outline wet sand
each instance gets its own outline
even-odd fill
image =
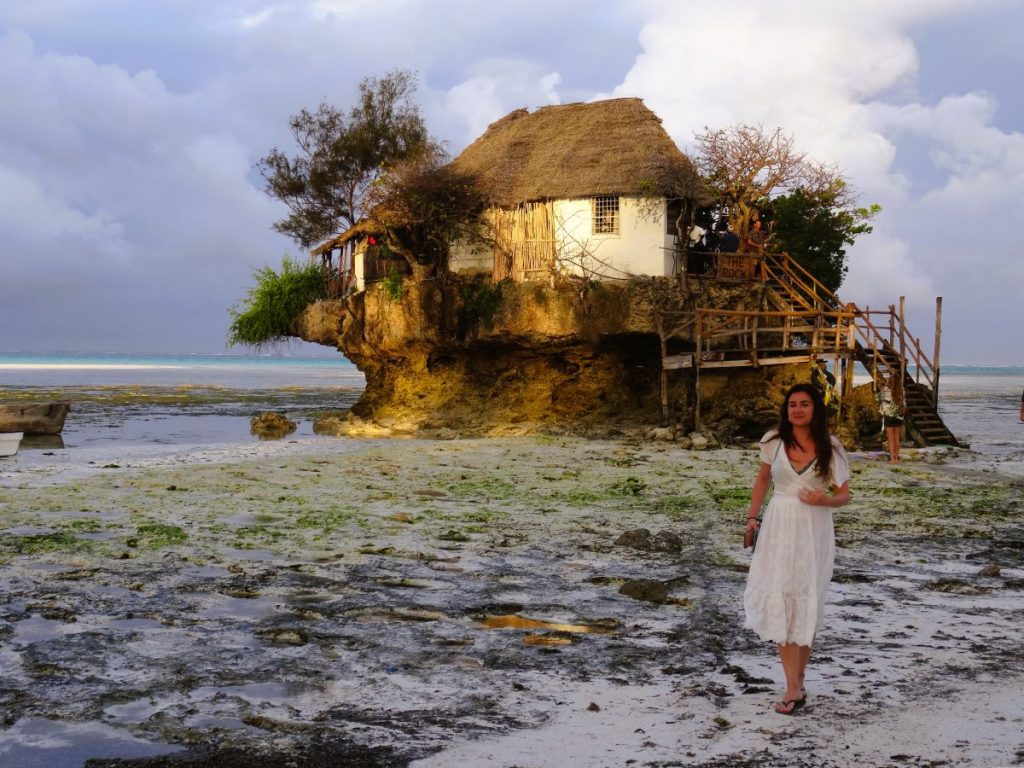
[[[783,680],[774,650],[742,628],[741,597],[748,558],[739,544],[757,453],[749,448],[694,452],[637,439],[601,440],[535,435],[467,440],[304,439],[243,445],[30,452],[0,463],[0,677],[0,766],[114,765],[717,766],[1011,765],[1024,759],[1024,656],[1018,635],[1024,612],[1024,473],[1018,464],[960,451],[916,454],[896,469],[866,453],[853,455],[853,504],[837,512],[838,572],[808,678],[809,705],[793,718],[772,713]]]

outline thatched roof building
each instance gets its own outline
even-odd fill
[[[622,98],[594,102],[547,106],[531,112],[521,108],[495,122],[451,163],[455,169],[475,176],[494,205],[508,206],[530,201],[580,198],[598,194],[679,197],[701,200],[707,195],[690,160],[682,153],[664,129],[659,118],[637,98]]]

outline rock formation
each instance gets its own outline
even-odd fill
[[[671,278],[638,278],[624,283],[570,282],[560,285],[503,282],[496,285],[448,275],[444,281],[405,282],[400,299],[391,299],[378,283],[344,300],[321,301],[309,307],[295,323],[297,337],[337,348],[365,374],[366,390],[352,411],[357,417],[393,431],[449,430],[462,435],[528,430],[542,425],[593,434],[662,424],[660,337],[656,327],[670,328],[698,306],[761,309],[765,299],[758,286],[698,284],[684,287]],[[749,368],[705,369],[701,372],[702,424],[724,440],[756,438],[777,419],[782,392],[792,383],[809,379],[807,364]],[[694,425],[695,375],[691,369],[668,371],[670,422],[677,435],[688,435]],[[683,333],[667,340],[669,354],[693,351],[693,341]],[[324,431],[339,432],[338,424],[324,425]]]

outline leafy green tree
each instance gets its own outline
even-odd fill
[[[841,206],[844,190],[828,188],[813,191],[800,187],[790,193],[763,202],[761,208],[763,216],[772,222],[771,250],[787,252],[832,291],[837,291],[847,273],[846,247],[853,244],[857,236],[870,233],[873,229],[869,222],[882,209],[876,204],[866,207]]]
[[[229,345],[245,345],[259,348],[283,341],[294,334],[292,327],[294,322],[307,306],[324,297],[325,293],[325,282],[319,265],[308,262],[299,262],[285,256],[279,273],[269,266],[253,272],[256,283],[241,303],[241,307],[235,306],[229,310],[232,321],[229,327],[227,340]]]
[[[315,112],[303,110],[288,121],[299,151],[292,157],[277,148],[272,149],[256,166],[264,179],[268,195],[284,202],[291,213],[273,226],[276,230],[296,240],[302,248],[307,248],[353,225],[367,214],[368,194],[380,177],[396,164],[441,152],[440,145],[430,137],[418,106],[411,100],[417,85],[415,72],[395,69],[382,78],[366,78],[359,83],[359,102],[346,114],[330,105],[321,104]]]

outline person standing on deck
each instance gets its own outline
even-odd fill
[[[720,251],[724,253],[738,253],[740,242],[739,236],[730,230],[728,219],[721,221],[718,230]]]
[[[766,236],[762,229],[762,224],[760,218],[754,218],[752,222],[750,231],[748,233],[745,245],[745,251],[749,253],[763,254],[766,241]]]

